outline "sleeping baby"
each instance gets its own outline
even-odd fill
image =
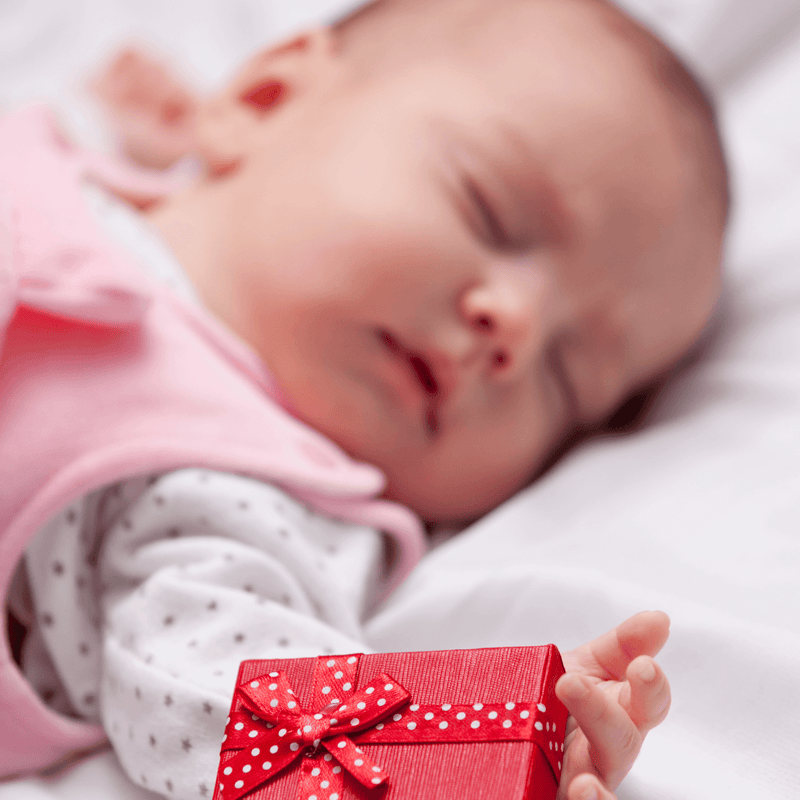
[[[18,248],[8,262],[17,279],[0,283],[0,323],[7,322],[0,368],[2,523],[8,574],[24,548],[8,599],[18,661],[34,693],[15,671],[6,679],[18,698],[13,739],[2,739],[6,773],[44,766],[42,761],[106,735],[133,782],[180,800],[211,797],[222,732],[240,660],[364,651],[363,616],[410,568],[423,550],[423,524],[457,526],[478,518],[526,486],[565,443],[607,420],[631,394],[667,374],[705,328],[718,294],[721,243],[728,203],[725,166],[712,109],[691,75],[657,38],[603,0],[377,0],[339,22],[255,54],[223,92],[198,100],[133,52],[118,60],[98,84],[136,159],[162,168],[189,151],[201,159],[202,173],[177,185],[86,152],[62,137],[40,109],[1,122],[0,237]],[[634,761],[645,735],[667,715],[670,688],[654,657],[669,635],[666,614],[646,611],[564,657],[567,672],[557,690],[571,713],[559,799],[609,798]]]

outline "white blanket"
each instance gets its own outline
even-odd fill
[[[673,685],[674,703],[666,724],[653,733],[619,796],[628,800],[744,800],[800,797],[800,85],[800,5],[794,0],[635,0],[637,14],[659,26],[717,90],[733,169],[736,207],[726,255],[727,288],[718,325],[701,358],[662,397],[651,424],[636,435],[591,443],[574,452],[543,480],[461,535],[434,550],[370,625],[371,646],[386,650],[431,649],[554,642],[564,649],[585,641],[642,608],[662,608],[672,616],[672,636],[661,658]],[[54,98],[89,138],[96,125],[72,80],[133,32],[174,54],[189,78],[206,88],[220,81],[254,46],[307,22],[329,17],[347,6],[343,0],[194,0],[170,5],[107,0],[8,0],[0,5],[0,105],[10,106],[30,97]],[[127,782],[111,754],[103,754],[58,778],[0,785],[0,800],[138,800],[150,796]]]

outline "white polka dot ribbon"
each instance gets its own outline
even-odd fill
[[[565,723],[551,718],[545,705],[539,702],[484,703],[428,705],[412,704],[399,710],[387,721],[381,723],[355,737],[356,744],[459,743],[528,741],[538,745],[550,763],[557,781],[560,777],[561,758],[564,748]],[[558,716],[565,716],[558,707]]]
[[[347,701],[331,704],[316,712],[301,708],[284,672],[275,671],[241,683],[236,690],[247,711],[233,711],[229,717],[222,751],[239,750],[232,758],[225,759],[220,767],[218,793],[222,800],[237,800],[272,778],[296,759],[304,756],[301,782],[309,787],[308,793],[300,792],[303,797],[317,796],[320,800],[342,795],[342,767],[366,787],[379,786],[389,777],[363,753],[350,737],[374,726],[408,703],[411,695],[386,673],[379,675],[358,691],[352,692],[352,680],[345,691]]]
[[[427,742],[491,741],[542,740],[541,733],[556,733],[556,725],[547,718],[545,705],[538,703],[515,703],[421,705],[413,704],[393,714],[390,721],[382,723],[356,737],[359,743],[398,743],[402,741]]]

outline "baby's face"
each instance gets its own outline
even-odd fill
[[[334,49],[327,69],[264,117],[242,111],[241,165],[214,189],[233,199],[224,224],[227,239],[219,258],[230,272],[230,298],[216,310],[263,355],[296,414],[339,444],[355,458],[375,464],[388,475],[387,496],[406,503],[430,521],[467,520],[489,510],[525,484],[568,431],[601,421],[636,387],[670,366],[697,336],[712,310],[718,284],[719,232],[696,224],[667,107],[622,45],[601,36],[568,4],[545,4],[534,27],[529,20],[490,20],[478,31],[463,31],[460,43],[411,61],[403,72],[373,81],[352,81]]]

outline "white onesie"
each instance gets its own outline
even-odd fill
[[[363,652],[361,624],[375,591],[384,556],[383,536],[372,529],[319,516],[279,489],[250,478],[198,469],[186,469],[159,476],[146,476],[98,490],[62,512],[40,532],[26,553],[27,575],[34,615],[23,653],[23,670],[38,692],[56,709],[102,722],[125,770],[141,786],[171,798],[190,800],[212,796],[221,739],[239,665],[243,659],[301,657],[329,653]],[[86,195],[116,236],[137,254],[144,265],[186,296],[194,292],[171,254],[137,215],[93,188]]]

